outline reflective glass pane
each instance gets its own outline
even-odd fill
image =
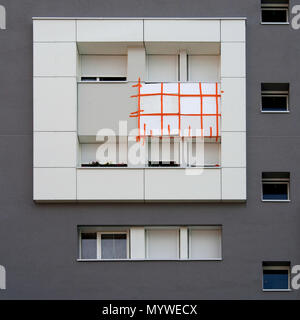
[[[104,259],[126,259],[127,257],[127,235],[125,234],[102,234],[101,237],[101,258]]]

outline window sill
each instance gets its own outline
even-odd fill
[[[261,113],[270,114],[288,114],[291,112],[289,111],[265,111],[261,110]]]
[[[224,259],[220,258],[215,258],[217,259],[76,259],[77,262],[172,262],[193,262],[200,261],[198,262],[217,261],[221,261]]]
[[[77,81],[77,83],[92,84],[105,84],[110,83],[108,84],[117,83],[128,83],[128,81],[127,80],[123,81],[79,81],[81,80]]]
[[[261,25],[288,25],[291,23],[287,22],[261,22]]]
[[[289,289],[262,289],[263,292],[290,292],[293,290]]]
[[[92,169],[93,170],[98,169],[102,170],[103,169],[107,170],[108,169],[116,169],[120,170],[133,169],[149,169],[153,170],[158,169],[188,169],[192,170],[207,169],[220,169],[223,167],[219,166],[214,166],[196,167],[180,167],[176,166],[172,167],[165,166],[165,167],[142,167],[108,167],[110,166],[104,167],[106,166],[100,167],[84,167],[78,166],[77,169],[81,169],[88,170]]]

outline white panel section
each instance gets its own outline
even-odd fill
[[[143,41],[143,20],[112,20],[77,20],[77,42],[133,42],[139,42]]]
[[[188,228],[186,227],[181,227],[180,230],[180,259],[188,259]]]
[[[221,77],[245,77],[245,42],[228,43],[224,42],[226,43],[221,43]]]
[[[81,60],[81,76],[108,77],[127,77],[127,55],[82,55]]]
[[[179,58],[180,56],[180,64],[179,62],[180,70],[180,81],[184,82],[187,81],[188,70],[187,61],[187,51],[185,50],[181,50],[180,53]]]
[[[145,231],[144,227],[131,227],[130,230],[130,247],[131,253],[130,258],[133,259],[145,259]]]
[[[76,24],[75,20],[33,20],[33,38],[34,42],[63,42],[76,41]]]
[[[147,229],[146,232],[146,255],[147,259],[157,259],[161,260],[170,259],[179,259],[179,229]]]
[[[245,41],[245,20],[221,20],[221,41],[224,42],[236,42],[240,41],[241,42]]]
[[[72,76],[76,77],[76,68],[77,60],[76,53],[77,55],[76,43],[56,43],[34,43],[34,76]]]
[[[149,55],[148,54],[147,59],[148,81],[159,82],[173,82],[178,80],[178,55]]]
[[[246,167],[246,132],[223,132],[222,135],[221,151],[222,159],[222,167]]]
[[[76,167],[77,140],[76,132],[34,132],[34,167]]]
[[[196,168],[186,169],[174,169],[150,168],[145,170],[145,199],[148,200],[215,200],[221,198],[220,177],[220,169],[200,169]]]
[[[189,230],[189,245],[190,243],[189,252],[189,259],[198,259],[202,260],[211,259],[222,259],[221,248],[221,228],[211,229],[206,228],[194,229],[193,228]]]
[[[246,78],[223,78],[221,82],[222,91],[225,91],[222,94],[221,104],[222,114],[222,131],[246,131]]]
[[[76,78],[42,78],[34,78],[34,131],[76,131],[77,123],[77,87]]]
[[[168,42],[172,41],[195,42],[220,42],[220,20],[173,20],[144,20],[144,38],[145,42],[158,41],[164,41]]]
[[[188,55],[188,73],[189,81],[193,81],[214,82],[218,82],[220,79],[220,56],[192,55]]]
[[[144,198],[143,189],[143,170],[136,169],[114,168],[116,169],[101,168],[103,169],[95,168],[97,169],[90,168],[92,169],[77,169],[77,199],[80,200],[140,200]]]
[[[146,55],[145,48],[143,47],[129,47],[128,49],[128,53],[127,74],[127,80],[130,81],[137,81],[139,77],[142,81],[146,80]]]
[[[246,200],[246,168],[223,168],[222,171],[222,200]]]
[[[76,168],[34,168],[34,200],[76,200]]]

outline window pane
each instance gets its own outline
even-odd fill
[[[178,259],[178,230],[159,229],[161,230],[147,230],[147,259]]]
[[[271,96],[271,95],[269,96],[262,96],[262,110],[265,111],[286,111],[287,109],[287,98],[286,96],[282,97]]]
[[[263,199],[266,200],[288,200],[288,184],[284,184],[268,183],[263,183]]]
[[[287,22],[287,12],[285,9],[281,10],[266,10],[262,9],[262,22]]]
[[[96,259],[97,257],[97,237],[96,233],[82,233],[81,236],[81,259]]]
[[[289,279],[288,274],[288,270],[264,270],[263,279],[263,288],[266,289],[289,289],[289,282],[288,284]]]
[[[202,229],[204,230],[190,230],[190,259],[221,259],[221,230],[209,230]]]
[[[127,257],[127,235],[125,234],[102,234],[101,237],[101,258],[104,259],[126,259]]]

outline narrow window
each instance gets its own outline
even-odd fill
[[[289,290],[290,288],[290,262],[263,262],[263,290]]]
[[[262,175],[262,200],[267,201],[280,201],[289,200],[289,190],[290,178],[290,174],[286,172],[263,172]]]
[[[127,259],[128,257],[127,250],[128,252],[127,245],[127,234],[125,233],[100,233],[99,242],[100,240],[100,259]]]
[[[261,3],[261,19],[262,23],[287,23],[288,21],[288,15],[289,1],[287,0],[262,0]]]
[[[147,55],[147,64],[148,82],[174,82],[178,81],[178,67],[179,55]]]
[[[92,233],[81,233],[81,259],[97,259],[97,234],[94,232],[90,232]]]
[[[288,110],[289,92],[289,84],[287,83],[262,83],[261,86],[261,108],[262,112],[287,112]]]

